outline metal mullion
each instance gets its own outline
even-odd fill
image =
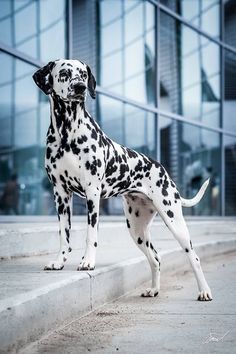
[[[160,106],[160,82],[161,84],[160,77],[160,54],[159,56],[160,50],[160,11],[159,7],[156,7],[155,16],[155,20],[156,24],[155,29],[155,44],[156,56],[156,60],[155,65],[156,63],[156,105],[158,109]],[[155,128],[156,134],[155,138],[156,140],[156,156],[158,161],[162,160],[161,159],[161,152],[160,131],[160,127],[159,129],[160,123],[159,125],[160,120],[160,116],[157,112],[155,115]]]
[[[225,51],[224,47],[220,47],[220,65],[221,69],[220,84],[220,95],[221,99],[220,106],[220,125],[223,130],[224,128],[224,109],[225,87],[225,65],[224,61],[225,55]],[[221,162],[221,215],[225,217],[225,161],[224,146],[224,142],[225,138],[223,132],[220,136],[220,140]],[[224,32],[224,7],[223,0],[221,0],[220,3],[220,30],[221,38],[223,41],[225,37]]]
[[[39,67],[41,67],[45,64],[39,60],[33,58],[14,48],[7,45],[6,45],[0,41],[0,51],[1,51],[25,62],[34,66]]]
[[[67,38],[69,45],[68,43],[67,53],[66,53],[70,59],[71,58],[73,57],[73,30],[72,26],[73,22],[73,7],[72,0],[67,0],[67,11],[66,15],[68,20],[67,23]]]
[[[104,89],[100,86],[97,86],[97,87],[96,91],[99,93],[111,98],[113,98],[124,103],[126,103],[135,107],[154,113],[156,113],[163,116],[195,126],[199,127],[218,133],[223,133],[233,137],[236,137],[236,133],[233,133],[229,131],[223,130],[222,128],[212,127],[205,124],[204,123],[191,120],[184,117],[175,113],[160,110],[159,108],[145,104],[140,103],[136,101],[131,100],[123,96],[116,94]]]

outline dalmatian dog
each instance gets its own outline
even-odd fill
[[[127,226],[130,234],[139,248],[146,256],[152,270],[152,286],[144,291],[142,296],[147,297],[157,296],[160,288],[160,258],[151,241],[150,234],[150,226],[157,212],[186,253],[194,272],[199,290],[198,300],[205,301],[212,300],[211,291],[206,281],[200,264],[200,260],[194,250],[182,212],[182,207],[190,207],[196,205],[202,198],[208,185],[209,179],[204,183],[195,197],[188,200],[181,197],[174,183],[162,165],[153,159],[124,146],[120,145],[113,141],[104,133],[85,108],[85,101],[88,92],[94,100],[95,96],[96,81],[89,66],[77,60],[56,60],[39,69],[33,76],[35,83],[50,98],[51,122],[48,130],[45,163],[47,174],[53,186],[55,203],[60,225],[60,249],[57,257],[45,266],[45,270],[62,270],[70,252],[71,207],[73,192],[85,198],[87,203],[87,229],[86,250],[77,270],[94,270],[96,251],[98,244],[97,240],[100,198],[108,198],[119,195],[123,196],[123,203]]]

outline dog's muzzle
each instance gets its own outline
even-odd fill
[[[86,85],[84,83],[80,82],[76,83],[73,86],[73,88],[75,95],[84,94],[86,89]]]
[[[87,86],[82,82],[75,82],[77,83],[73,83],[70,88],[70,92],[68,96],[68,98],[75,99],[81,99],[85,97],[85,94]]]

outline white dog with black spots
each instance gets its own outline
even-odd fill
[[[157,212],[186,253],[195,274],[199,290],[198,300],[212,300],[211,291],[206,281],[201,267],[199,258],[194,251],[182,212],[182,206],[189,207],[193,206],[200,201],[208,185],[209,179],[204,183],[195,197],[191,200],[187,200],[181,197],[174,183],[162,165],[151,158],[114,142],[104,133],[85,109],[85,103],[87,92],[95,99],[96,81],[88,65],[76,60],[56,60],[39,69],[33,76],[34,81],[43,92],[50,97],[51,121],[47,135],[47,145],[45,161],[46,170],[49,178],[53,185],[54,195],[60,226],[60,249],[57,257],[45,266],[45,270],[59,270],[63,268],[70,251],[71,206],[73,192],[86,199],[88,215],[86,249],[78,270],[93,270],[95,266],[96,249],[98,244],[97,240],[100,198],[108,198],[119,195],[123,197],[124,210],[128,229],[135,242],[147,258],[150,264],[152,273],[152,287],[143,291],[142,296],[149,297],[156,296],[160,289],[160,259],[151,241],[150,232],[150,225]]]

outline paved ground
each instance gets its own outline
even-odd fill
[[[102,307],[98,310],[52,333],[38,342],[21,351],[22,354],[64,354],[68,353],[73,354],[87,353],[106,354],[118,353],[127,354],[181,353],[235,353],[236,343],[236,309],[235,305],[236,283],[236,253],[231,253],[224,256],[218,256],[201,263],[213,293],[214,300],[210,302],[199,302],[195,300],[197,295],[195,280],[192,274],[185,269],[175,274],[164,274],[162,278],[162,290],[159,298],[151,298],[147,299],[139,297],[143,287],[126,296],[112,303]]]
[[[47,272],[43,271],[43,267],[51,260],[55,259],[56,254],[27,257],[15,258],[7,260],[0,260],[0,305],[2,300],[8,299],[17,295],[31,291],[52,284],[76,274],[76,270],[80,262],[84,252],[85,238],[85,234],[80,235],[78,231],[77,239],[78,237],[80,247],[76,249],[72,244],[73,251],[70,255],[64,269],[59,272]],[[100,269],[103,267],[113,265],[126,260],[141,256],[142,254],[129,235],[127,229],[125,222],[117,222],[111,227],[112,223],[104,223],[103,230],[99,236],[97,256],[96,269]],[[214,241],[231,239],[235,237],[235,226],[236,228],[235,218],[233,221],[218,219],[217,223],[215,220],[197,221],[189,221],[188,224],[193,245]],[[164,224],[160,222],[155,222],[152,228],[152,237],[153,243],[158,251],[165,251],[179,247],[177,242]],[[20,237],[17,243],[20,247],[22,243],[22,239]],[[40,223],[33,227],[40,228]]]

